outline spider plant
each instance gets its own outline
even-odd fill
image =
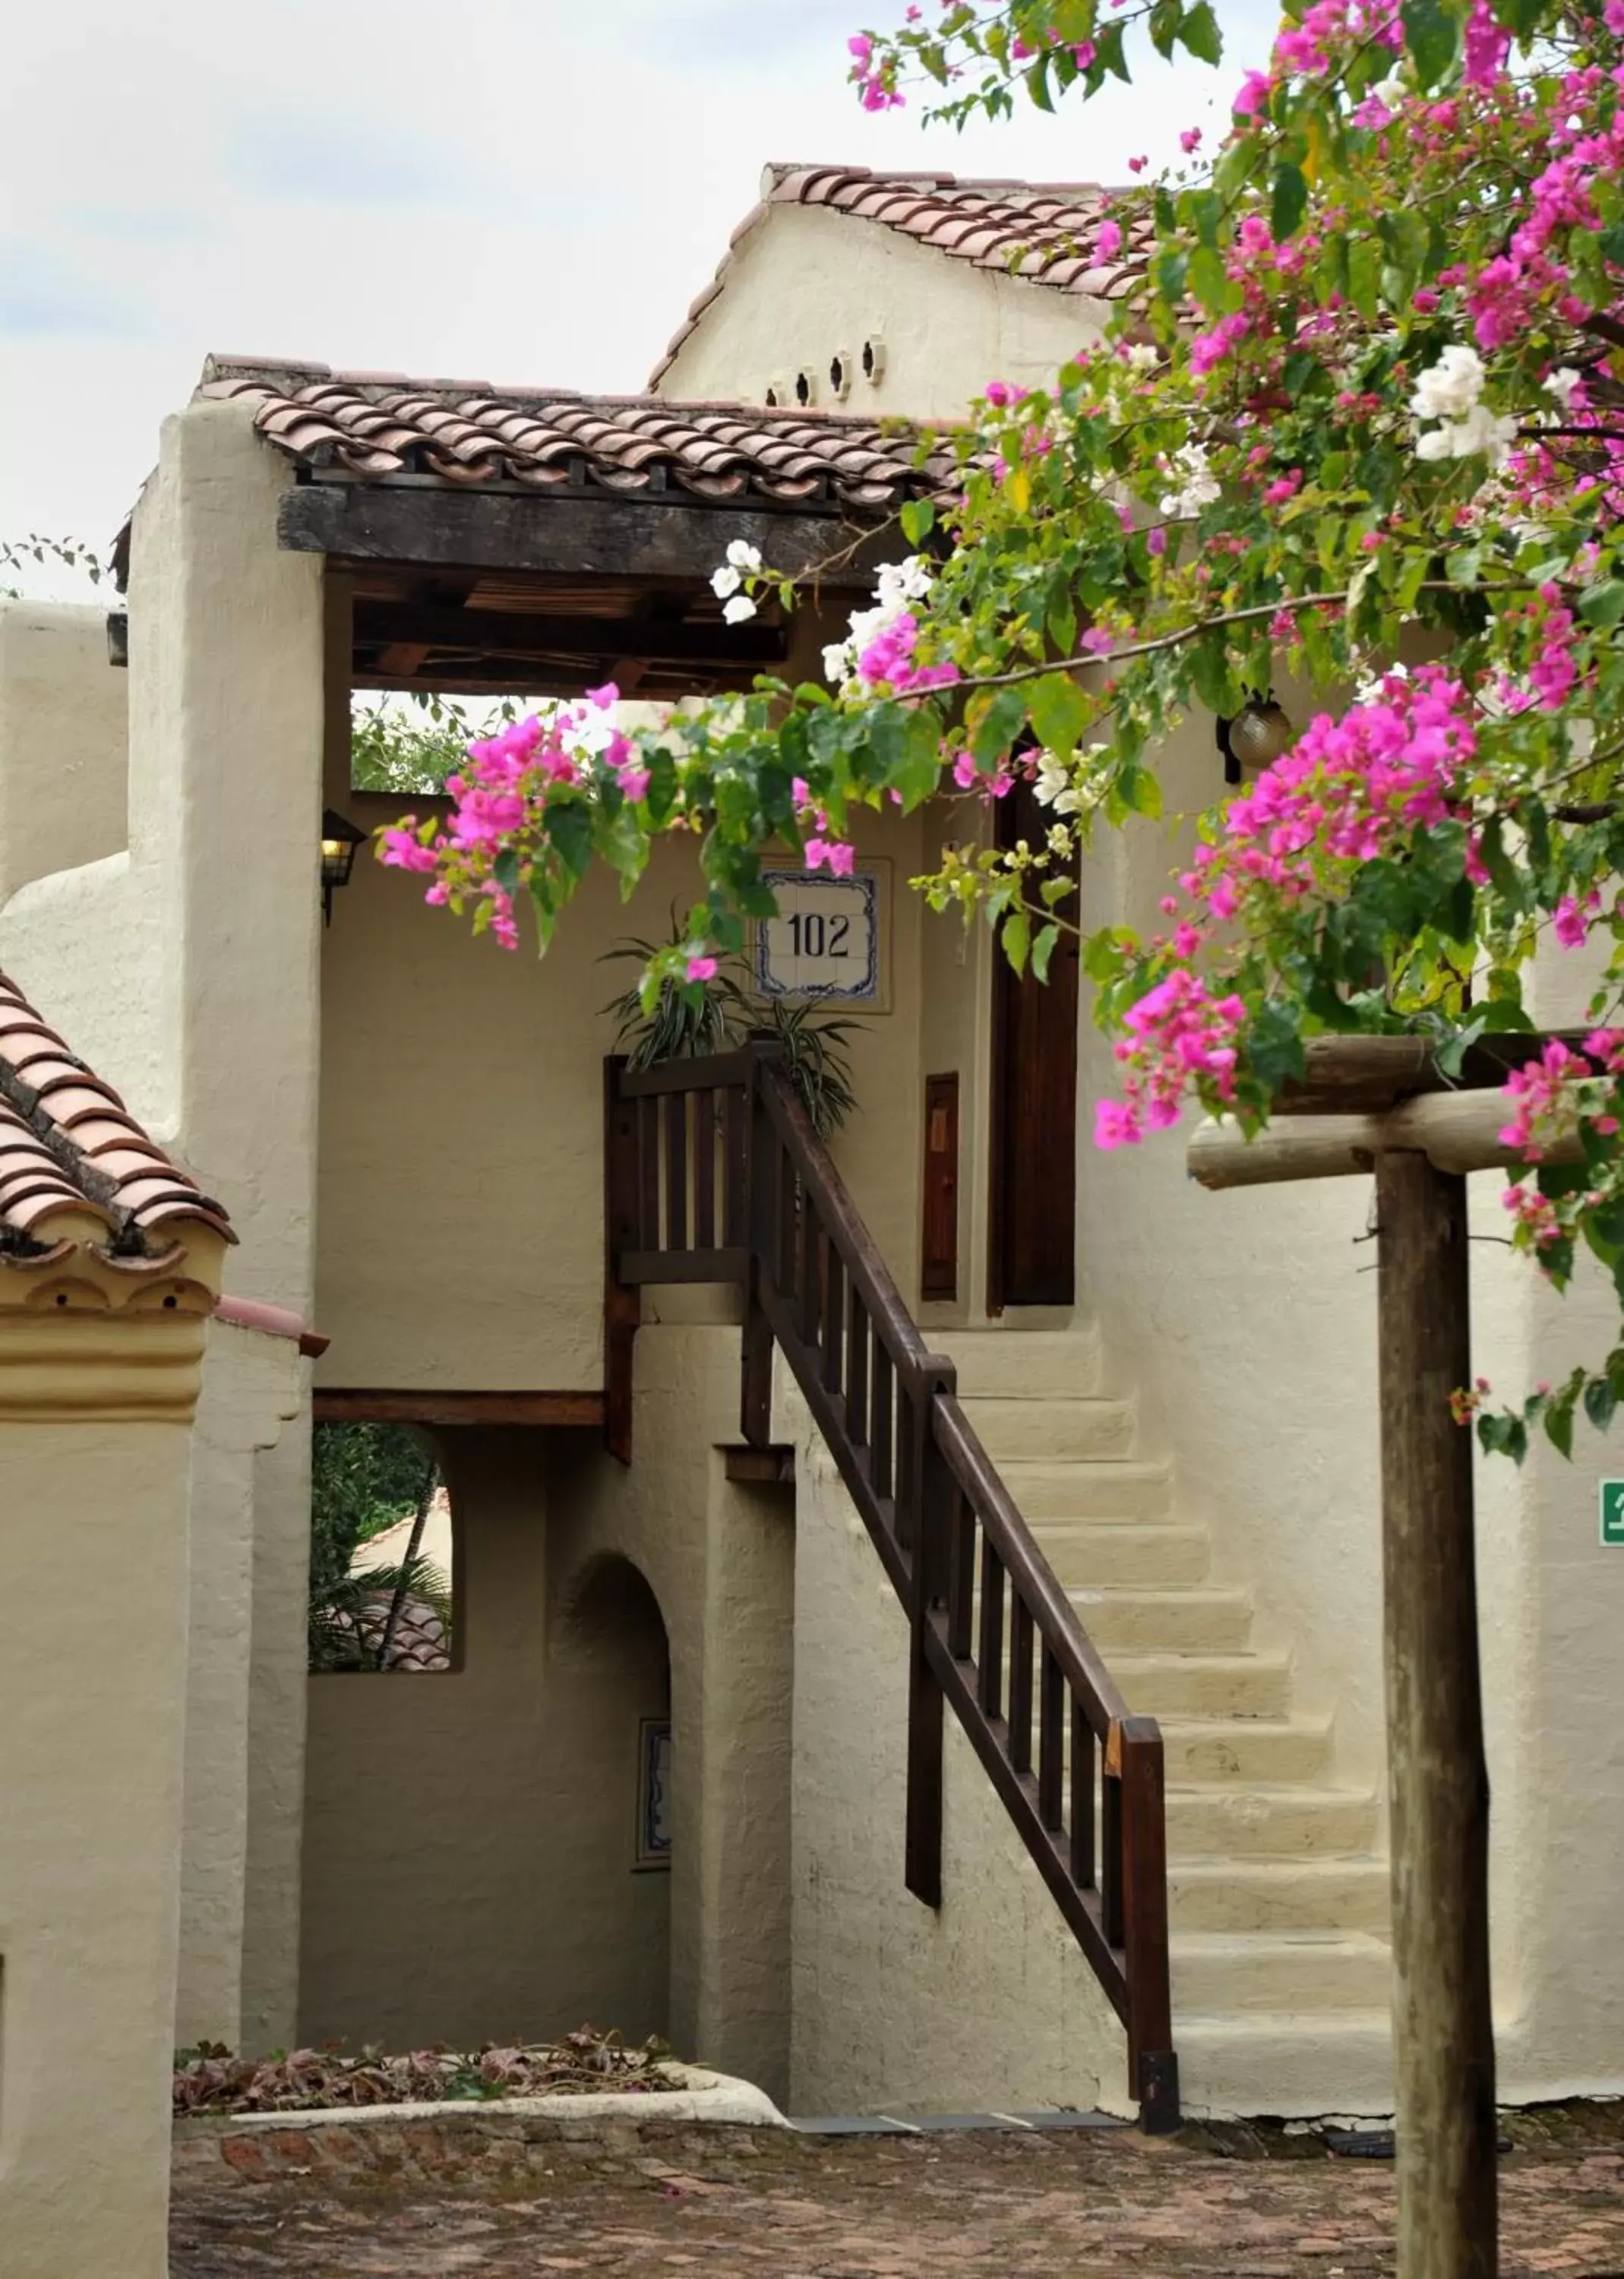
[[[732,1050],[752,1035],[767,1035],[779,1044],[786,1072],[818,1136],[825,1139],[842,1127],[856,1106],[848,1040],[864,1024],[826,1017],[815,1003],[756,999],[747,991],[748,968],[737,955],[724,958],[715,978],[696,992],[664,982],[651,1009],[644,1011],[640,979],[661,945],[630,938],[605,953],[601,962],[633,962],[640,977],[603,1008],[617,1022],[616,1046],[626,1052],[628,1068],[635,1072],[682,1058],[701,1057]],[[686,932],[673,914],[670,941],[684,940]]]

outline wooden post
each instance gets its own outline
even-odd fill
[[[1472,1433],[1451,1417],[1450,1393],[1470,1383],[1467,1182],[1408,1149],[1377,1155],[1385,1664],[1391,1817],[1395,2053],[1397,2070],[1399,2279],[1493,2279],[1497,2266],[1497,2128],[1488,1926],[1489,1792],[1482,1738],[1475,1568]]]
[[[906,1496],[911,1502],[910,1647],[904,1884],[912,1895],[934,1910],[941,1907],[944,1762],[944,1695],[927,1654],[926,1637],[933,1608],[946,1601],[954,1483],[935,1438],[933,1410],[938,1393],[954,1394],[957,1375],[951,1363],[933,1358],[926,1364],[903,1412],[909,1439]]]
[[[621,1252],[638,1246],[639,1145],[636,1106],[619,1098],[619,1080],[624,1068],[624,1056],[610,1056],[604,1063],[604,1206],[605,1285],[603,1339],[605,1446],[623,1465],[632,1462],[633,1423],[633,1349],[641,1315],[640,1290],[619,1280],[617,1260]]]
[[[773,1335],[761,1294],[762,1281],[774,1276],[781,1246],[779,1177],[780,1152],[763,1093],[781,1060],[781,1049],[774,1040],[754,1036],[749,1041],[750,1077],[745,1104],[745,1129],[748,1135],[745,1177],[747,1262],[741,1347],[741,1429],[747,1444],[758,1449],[770,1446],[773,1370]]]

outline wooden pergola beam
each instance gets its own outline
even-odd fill
[[[769,570],[800,576],[813,572],[830,590],[870,589],[877,563],[897,556],[903,545],[893,526],[867,531],[834,513],[755,507],[710,506],[657,495],[636,499],[520,491],[463,492],[403,480],[395,482],[317,481],[298,484],[281,495],[277,533],[280,546],[357,563],[381,562],[432,568],[512,571],[582,581],[601,577],[670,578],[706,582],[736,539],[756,548]]]
[[[1419,1152],[1438,1170],[1457,1175],[1518,1164],[1522,1159],[1498,1137],[1507,1120],[1508,1109],[1499,1090],[1426,1093],[1383,1113],[1283,1115],[1250,1140],[1229,1120],[1207,1123],[1193,1131],[1186,1147],[1189,1175],[1207,1189],[1218,1190],[1374,1172],[1383,1152]],[[1548,1147],[1544,1159],[1555,1163],[1578,1162],[1582,1153],[1575,1135]]]

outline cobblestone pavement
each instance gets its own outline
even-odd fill
[[[667,2279],[685,2270],[714,2279],[1367,2279],[1391,2273],[1391,2167],[1332,2158],[1300,2137],[1264,2144],[1249,2132],[1199,2132],[1172,2143],[1091,2130],[821,2139],[767,2131],[674,2129],[643,2140],[632,2158],[570,2161],[540,2146],[528,2168],[474,2189],[446,2169],[368,2183],[296,2177],[256,2182],[217,2163],[179,2172],[172,2233],[175,2279],[542,2279],[543,2274],[618,2274],[624,2279]],[[1521,2121],[1502,2167],[1502,2279],[1624,2279],[1624,2143],[1614,2118],[1555,2126]]]

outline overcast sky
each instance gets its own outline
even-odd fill
[[[105,542],[154,458],[158,421],[188,398],[207,351],[256,352],[437,375],[635,391],[755,197],[763,162],[794,158],[1060,179],[1122,180],[1130,154],[1176,162],[1180,127],[1213,122],[1260,42],[1240,27],[1273,19],[1260,0],[1219,0],[1232,52],[1217,75],[1190,61],[1049,119],[1025,108],[1012,126],[922,133],[915,110],[867,117],[843,82],[848,31],[900,15],[899,0],[38,0],[8,9],[0,125],[0,536],[37,529]]]

